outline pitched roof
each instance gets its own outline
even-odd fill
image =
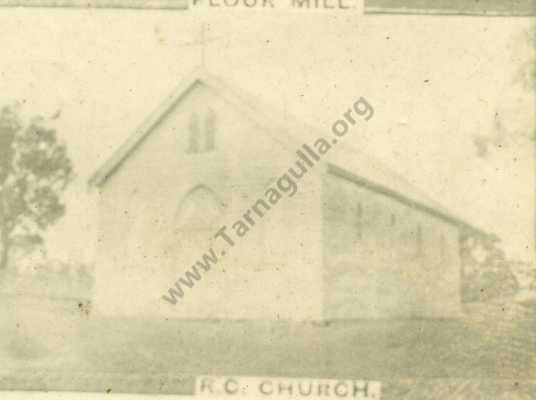
[[[294,146],[297,150],[305,141],[299,137],[301,132],[315,133],[320,137],[326,136],[324,132],[270,106],[262,103],[259,99],[223,82],[203,69],[197,69],[187,76],[181,83],[142,123],[134,132],[91,177],[88,183],[92,186],[102,186],[150,134],[157,125],[162,121],[178,102],[186,96],[196,85],[201,84],[216,90],[223,98],[238,108],[250,119],[262,125],[273,138],[287,147]],[[450,223],[467,228],[480,234],[487,235],[484,231],[469,224],[431,198],[424,192],[410,183],[403,177],[349,144],[346,143],[335,152],[328,153],[323,161],[327,162],[330,172],[371,190],[395,199],[409,206],[433,215]]]

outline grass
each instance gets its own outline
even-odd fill
[[[462,320],[426,320],[348,321],[323,325],[280,321],[276,322],[232,321],[200,321],[107,319],[87,322],[87,326],[80,332],[76,347],[84,368],[94,370],[138,372],[151,370],[155,372],[174,371],[181,374],[258,375],[364,378],[371,379],[442,378],[471,378],[536,379],[536,371],[527,367],[535,358],[534,351],[522,347],[520,352],[513,354],[509,344],[509,337],[504,338],[503,345],[497,338],[497,333],[485,327]],[[505,371],[505,361],[514,357],[519,367],[512,365]],[[510,330],[507,335],[523,337],[524,333]]]
[[[0,380],[0,387],[16,387],[21,371],[33,371],[46,367],[43,380],[33,384],[37,388],[66,388],[72,380],[72,389],[83,390],[104,389],[108,385],[128,391],[191,391],[191,383],[169,384],[175,378],[199,375],[237,375],[339,378],[379,380],[385,382],[393,393],[401,390],[405,381],[442,379],[536,381],[536,313],[523,311],[522,319],[517,312],[498,307],[480,306],[471,308],[465,318],[457,320],[366,320],[334,322],[327,324],[302,323],[283,321],[204,321],[128,319],[101,319],[69,316],[65,321],[32,327],[29,321],[23,333],[26,337],[41,343],[53,337],[56,344],[46,357],[35,359],[23,355],[15,359],[4,352],[2,364],[6,372]],[[52,382],[46,377],[53,376],[55,372],[79,377]],[[28,388],[28,382],[17,384]]]

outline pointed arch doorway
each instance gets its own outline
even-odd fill
[[[213,245],[215,233],[220,229],[223,223],[223,216],[226,206],[221,197],[213,190],[207,186],[203,185],[197,185],[188,191],[180,201],[172,221],[170,231],[165,244],[165,252],[172,262],[182,264],[186,269],[198,259]]]

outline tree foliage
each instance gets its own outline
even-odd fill
[[[487,301],[494,298],[499,298],[511,295],[517,290],[517,283],[514,275],[510,267],[510,263],[506,258],[504,252],[501,248],[499,238],[493,235],[483,235],[468,231],[464,231],[461,235],[460,242],[460,253],[463,272],[462,289],[462,299],[467,302],[478,301]]]
[[[534,92],[536,88],[536,54],[534,50],[536,45],[536,29],[533,25],[529,30],[525,30],[511,38],[510,54],[505,55],[514,62],[515,67],[511,81],[504,89],[492,115],[490,131],[479,132],[474,135],[473,140],[478,157],[485,159],[495,150],[512,147],[526,146],[536,139],[536,129],[533,118],[529,118],[532,112],[534,96]]]
[[[5,269],[8,264],[10,251],[17,243],[24,241],[43,242],[42,233],[65,214],[65,206],[61,200],[61,195],[73,177],[73,167],[65,144],[58,139],[56,131],[47,126],[47,121],[41,117],[35,117],[25,124],[21,119],[17,107],[4,107],[0,112],[0,269]]]

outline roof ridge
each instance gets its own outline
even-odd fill
[[[89,179],[89,184],[93,186],[100,186],[118,169],[123,162],[141,143],[152,132],[154,128],[181,99],[198,83],[203,83],[213,89],[218,89],[221,96],[237,106],[244,109],[254,122],[261,123],[269,135],[275,140],[285,145],[293,144],[298,148],[304,143],[297,133],[303,130],[318,134],[321,138],[327,134],[309,123],[303,121],[294,116],[265,103],[257,97],[236,86],[232,85],[209,72],[205,67],[198,67],[190,71],[164,100],[134,131],[112,155]],[[392,192],[397,193],[414,203],[423,205],[426,210],[434,210],[446,217],[449,221],[463,224],[484,234],[484,231],[465,223],[463,219],[456,216],[418,187],[410,182],[403,176],[373,157],[364,153],[347,142],[341,151],[346,155],[350,153],[360,155],[361,161],[354,157],[350,157],[345,161],[354,162],[353,166],[345,166],[338,161],[329,161],[329,155],[323,160],[351,173],[356,169],[356,160],[360,163],[359,167],[373,167],[377,176],[370,178],[359,172],[355,172],[357,176],[389,189]],[[284,131],[286,136],[282,136],[280,131]]]

